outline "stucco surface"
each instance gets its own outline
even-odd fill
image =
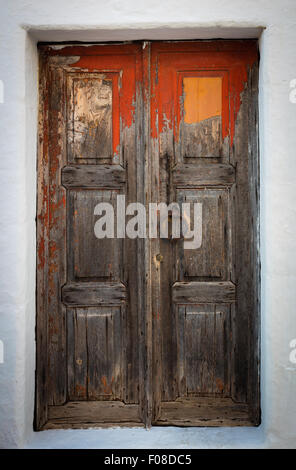
[[[4,344],[4,363],[0,365],[0,448],[27,447],[110,447],[296,447],[296,365],[289,362],[290,342],[296,336],[295,296],[296,274],[295,262],[296,244],[295,230],[296,170],[296,104],[289,102],[290,80],[296,77],[296,2],[291,0],[190,0],[161,2],[157,0],[86,0],[82,2],[77,0],[0,0],[0,78],[4,85],[4,102],[0,104],[1,157],[0,162],[1,211],[0,247],[1,251],[0,290],[0,338]],[[260,145],[261,177],[260,204],[261,216],[262,306],[262,423],[259,428],[205,429],[158,428],[148,431],[141,429],[119,429],[72,431],[52,431],[33,433],[35,345],[35,253],[37,82],[38,69],[36,41],[95,41],[141,39],[180,39],[260,37]]]

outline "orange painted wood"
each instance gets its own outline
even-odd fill
[[[187,42],[165,43],[157,42],[152,44],[151,59],[151,76],[153,77],[152,86],[151,121],[152,137],[156,137],[158,132],[162,132],[163,127],[168,125],[173,128],[176,141],[178,141],[178,133],[180,121],[179,100],[182,88],[182,77],[193,76],[223,76],[222,109],[222,119],[223,139],[229,134],[231,144],[233,144],[234,131],[236,118],[241,104],[240,95],[244,88],[247,78],[248,69],[252,66],[257,59],[257,45],[255,41],[206,41],[204,42]],[[176,84],[174,73],[178,73],[179,79]],[[177,116],[177,123],[174,122],[174,116]],[[158,112],[158,122],[155,116]]]

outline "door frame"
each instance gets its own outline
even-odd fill
[[[148,427],[152,426],[155,403],[155,390],[153,386],[153,379],[157,366],[157,352],[154,341],[156,333],[153,316],[157,310],[157,299],[153,298],[153,290],[159,281],[159,273],[156,256],[159,252],[159,246],[158,239],[152,240],[145,238],[138,246],[139,252],[144,259],[145,270],[144,277],[139,268],[138,276],[141,280],[144,294],[139,305],[141,316],[141,327],[145,338],[141,348],[142,354],[140,375],[143,381],[143,395],[142,416],[144,425]],[[253,381],[255,385],[254,400],[257,404],[254,410],[254,423],[259,425],[260,419],[260,269],[259,184],[258,107],[258,93],[253,96],[254,126],[253,136],[249,136],[252,150],[252,170],[248,180],[253,182],[251,194],[253,221],[252,229],[253,239],[253,289],[255,301],[253,315],[254,340],[253,344],[254,348]],[[142,186],[139,190],[147,212],[149,202],[153,200],[158,180],[157,171],[158,167],[157,154],[155,148],[158,139],[151,139],[151,122],[150,118],[151,98],[151,44],[157,44],[164,48],[172,45],[210,42],[208,41],[191,40],[184,41],[133,41],[142,45],[142,82],[141,86],[142,100],[142,138],[138,145],[142,145],[144,160],[138,162],[142,172]],[[45,221],[37,217],[37,278],[36,296],[37,304],[36,312],[37,320],[36,334],[37,338],[36,355],[35,430],[42,428],[41,422],[46,422],[47,411],[44,406],[46,402],[46,391],[41,379],[46,363],[45,353],[47,341],[47,320],[45,312],[44,299],[47,288],[45,272],[48,268],[42,225]],[[44,64],[40,58],[40,97],[39,104],[38,157],[37,164],[38,170],[37,215],[44,204],[48,204],[48,188],[47,184],[48,162],[45,157],[46,153],[44,149],[44,134],[46,127],[44,116],[44,102],[46,106],[46,96],[44,96]],[[229,48],[230,43],[244,44],[248,48],[248,42],[254,44],[255,40],[212,40],[213,47],[221,50]],[[56,45],[51,43],[39,46],[41,51]],[[118,43],[119,48],[127,42]],[[109,44],[97,43],[100,47]]]

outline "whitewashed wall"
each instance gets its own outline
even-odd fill
[[[1,158],[0,163],[1,208],[0,337],[4,344],[4,363],[0,365],[0,447],[111,447],[220,447],[296,447],[296,364],[289,362],[290,342],[296,336],[296,239],[295,235],[296,223],[296,105],[289,101],[289,82],[296,77],[296,2],[291,0],[169,0],[163,2],[156,0],[0,0],[0,78],[4,85],[4,103],[0,103]],[[89,41],[138,39],[179,39],[260,37],[261,27],[265,28],[260,38],[261,61],[260,73],[261,228],[262,280],[262,424],[259,428],[205,429],[156,428],[149,431],[138,429],[33,432],[35,346],[34,341],[35,313],[35,226],[37,71],[36,41],[84,40]]]

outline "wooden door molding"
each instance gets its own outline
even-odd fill
[[[258,425],[260,421],[259,361],[260,331],[259,184],[258,125],[258,57],[256,41],[219,41],[134,43],[130,44],[55,47],[48,45],[40,46],[40,74],[37,233],[37,347],[35,429],[101,426],[146,426],[157,425],[204,426]],[[91,229],[93,221],[90,216],[96,201],[113,201],[118,194],[125,194],[128,202],[141,202],[148,209],[149,202],[202,201],[208,221],[208,248],[185,254],[181,241],[158,239],[121,239],[95,244],[90,235],[81,229],[87,225]],[[215,93],[221,94],[221,105],[214,118],[208,118],[206,109],[197,117],[186,96],[205,83]],[[103,348],[103,355],[95,348],[99,341]],[[205,357],[205,352],[214,349],[214,356]],[[201,371],[207,364],[208,378]],[[202,358],[196,361],[197,347]],[[100,256],[100,264],[93,261]]]

